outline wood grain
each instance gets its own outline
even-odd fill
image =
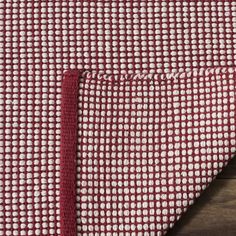
[[[236,158],[234,158],[225,169],[211,185],[207,188],[196,202],[182,217],[176,224],[173,229],[168,232],[167,236],[236,236]]]

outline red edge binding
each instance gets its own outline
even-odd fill
[[[65,72],[62,84],[61,116],[61,144],[60,171],[60,226],[61,236],[77,236],[76,229],[76,160],[77,138],[77,105],[78,83],[79,71],[75,70]]]

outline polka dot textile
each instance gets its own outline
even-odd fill
[[[22,0],[0,0],[0,236],[118,235],[163,235],[226,164],[235,150],[235,107],[236,11],[236,1],[206,1],[113,0],[79,1],[53,0],[30,1]],[[66,175],[66,162],[62,153],[62,144],[70,132],[62,133],[62,110],[71,108],[62,102],[63,77],[68,70],[79,70],[86,71],[76,77],[78,89],[73,95],[78,96],[76,117],[77,121],[76,127],[77,139],[76,160],[71,162],[76,173]],[[75,204],[72,212],[69,207],[65,212],[74,218],[75,226],[62,224],[68,220],[63,213],[65,185],[70,176],[74,185],[68,185],[68,195],[72,190],[71,203]]]

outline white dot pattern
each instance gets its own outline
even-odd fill
[[[117,74],[118,73],[157,73],[183,71],[194,68],[206,67],[229,66],[235,65],[235,48],[236,32],[235,28],[236,16],[236,1],[158,1],[152,0],[114,1],[110,0],[90,1],[82,0],[79,4],[77,14],[78,21],[82,23],[77,27],[78,33],[77,40],[79,49],[77,53],[79,59],[79,63],[86,69],[92,69],[100,72]]]
[[[235,66],[236,14],[236,1],[179,1],[135,0],[131,1],[119,0],[77,1],[55,0],[28,1],[24,0],[0,0],[0,236],[36,235],[60,235],[59,195],[60,123],[61,78],[64,70],[79,68],[110,74],[143,73],[158,73],[189,70],[194,68],[222,66]]]
[[[221,170],[226,164],[236,150],[235,100],[236,74],[235,69],[196,70],[190,73],[182,73],[163,76],[157,75],[138,75],[132,76],[121,82],[122,78],[106,77],[88,73],[84,73],[84,78],[80,78],[79,101],[78,145],[77,198],[77,209],[78,235],[163,235],[186,210]]]

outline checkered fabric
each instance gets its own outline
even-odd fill
[[[103,73],[107,75],[118,75],[117,80],[137,73],[154,75],[166,73],[200,70],[207,67],[235,67],[236,13],[236,1],[200,1],[117,0],[76,1],[54,0],[29,1],[25,0],[0,0],[0,236],[37,235],[61,235],[60,194],[61,97],[62,80],[64,71],[70,69],[85,69],[91,73]],[[80,228],[87,232],[98,230],[102,234],[110,229],[104,227],[104,220],[101,216],[101,229],[97,229],[96,217],[92,226],[88,230],[89,215],[84,215],[84,226],[80,224],[79,215],[89,211],[78,211],[78,235],[82,234]],[[141,112],[144,119],[140,124],[146,135],[149,125],[143,108]],[[228,82],[224,73],[233,74],[224,71],[221,78]],[[181,147],[179,152],[187,152],[187,147]],[[218,142],[225,139],[222,135],[216,138]],[[80,191],[90,189],[87,185]],[[120,228],[120,235],[126,229]],[[173,121],[166,120],[167,125]],[[169,108],[161,108],[166,112]],[[230,135],[228,130],[223,133]],[[152,182],[154,177],[148,177]],[[215,88],[211,85],[206,88]],[[161,231],[165,232],[164,225]],[[206,146],[205,151],[210,151]],[[127,163],[132,167],[132,162]],[[98,179],[98,184],[103,180]],[[144,180],[143,184],[149,185]],[[121,150],[115,150],[116,154]],[[129,189],[128,185],[123,189]],[[111,225],[106,219],[107,225]],[[144,225],[140,221],[138,225]],[[123,221],[128,217],[124,216]],[[135,111],[132,107],[130,111]]]

